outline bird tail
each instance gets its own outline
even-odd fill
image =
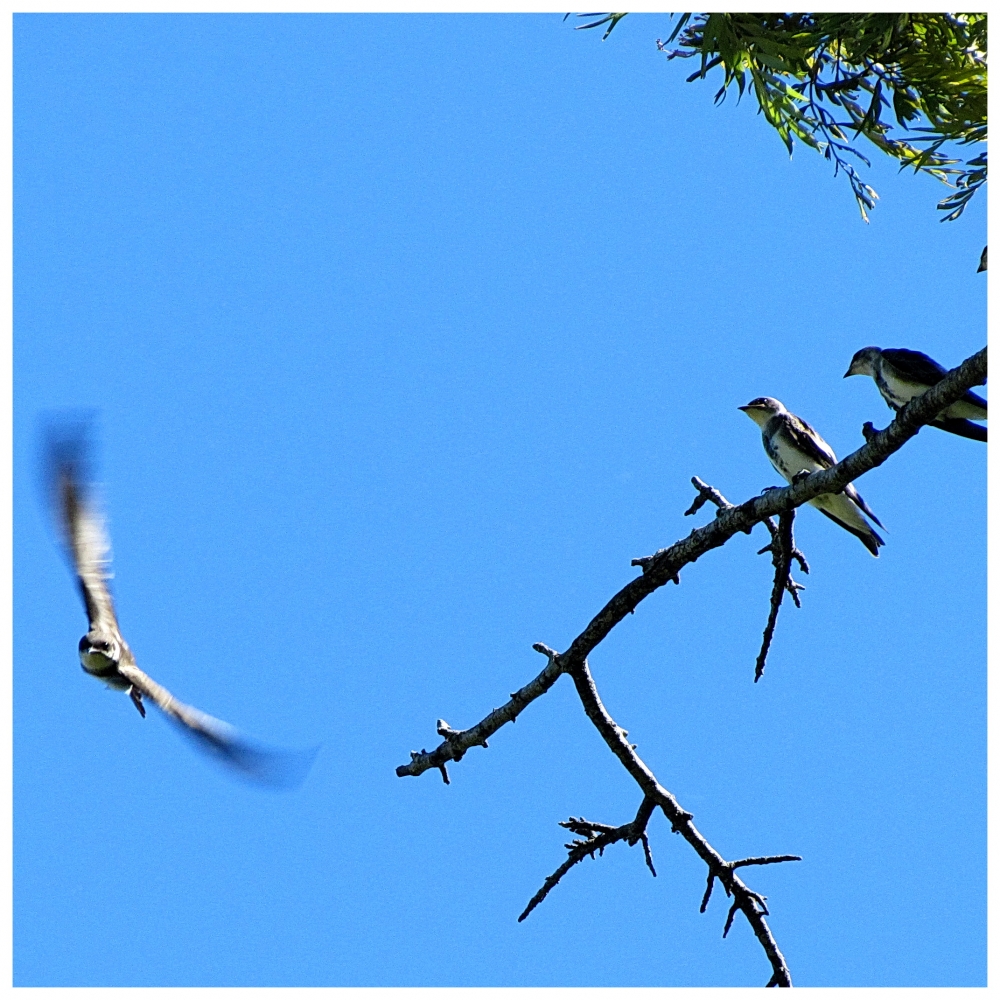
[[[863,530],[848,523],[819,506],[820,512],[857,537],[861,541],[874,557],[878,557],[878,549],[885,544],[884,540],[870,525],[866,525],[867,530]]]

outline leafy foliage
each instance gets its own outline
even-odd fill
[[[714,101],[721,102],[734,83],[741,97],[751,87],[761,111],[791,152],[795,138],[820,152],[847,176],[865,222],[878,196],[862,179],[855,162],[871,163],[853,144],[860,135],[906,167],[935,176],[956,190],[937,204],[946,222],[958,218],[988,177],[986,152],[965,160],[947,155],[955,147],[983,143],[987,137],[987,15],[983,14],[913,13],[702,13],[681,15],[668,41],[656,43],[669,59],[700,57],[700,68],[687,78],[690,83],[720,66],[725,77]],[[580,28],[608,24],[605,39],[625,14],[579,15],[599,19]]]

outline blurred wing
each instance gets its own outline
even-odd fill
[[[310,768],[318,750],[302,751],[288,751],[258,746],[247,740],[232,726],[176,699],[169,691],[157,683],[134,664],[122,662],[119,666],[119,673],[194,740],[201,749],[210,753],[248,779],[277,787],[296,787],[301,784]]]
[[[110,545],[103,518],[84,481],[82,472],[85,467],[86,439],[84,431],[78,427],[72,434],[60,436],[51,432],[47,445],[46,465],[50,491],[64,542],[72,560],[91,628],[118,635],[118,627],[112,599],[107,584],[110,577]]]

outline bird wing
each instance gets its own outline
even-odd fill
[[[113,601],[106,582],[110,579],[111,549],[103,518],[82,477],[86,444],[82,431],[78,428],[75,432],[60,439],[54,434],[50,435],[47,452],[47,469],[50,489],[63,539],[73,564],[91,628],[120,637]]]
[[[886,349],[881,352],[883,359],[887,360],[906,381],[931,387],[939,383],[949,371],[924,353],[905,349]],[[969,390],[961,397],[962,401],[978,407],[987,408],[987,401],[977,394]]]
[[[937,384],[947,374],[947,370],[927,355],[921,352],[904,349],[886,349],[881,352],[883,359],[888,361],[905,380],[913,383],[925,385],[929,387]]]
[[[251,780],[276,786],[293,787],[300,785],[310,767],[317,751],[289,751],[257,746],[246,739],[232,726],[176,699],[169,691],[146,674],[133,662],[122,661],[117,671],[140,692],[147,697],[173,722],[194,739],[198,746]]]
[[[829,468],[837,463],[836,455],[820,435],[805,421],[790,412],[785,423],[785,429],[790,440],[796,448],[818,463],[823,468]]]
[[[842,492],[851,500],[870,518],[880,527],[884,528],[884,526],[857,491],[853,483],[849,483]]]
[[[931,425],[959,436],[983,442],[987,442],[987,428],[966,419],[938,417]]]
[[[860,539],[873,556],[878,557],[878,549],[885,541],[872,529],[862,530],[820,506],[819,511],[840,526]]]
[[[813,459],[823,468],[829,468],[837,464],[836,455],[820,435],[805,421],[793,414],[789,414],[789,418],[786,422],[786,431],[796,447]],[[847,484],[842,493],[879,526],[884,527],[859,494],[853,484]],[[826,510],[822,511],[864,540],[864,536],[841,519]]]

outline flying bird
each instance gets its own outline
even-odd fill
[[[868,375],[873,378],[881,394],[891,409],[898,411],[907,403],[941,381],[948,371],[927,355],[920,352],[903,349],[880,349],[876,347],[867,347],[856,352],[844,377],[855,375]],[[964,396],[941,412],[930,424],[951,433],[982,442],[987,441],[987,429],[973,421],[987,419],[987,401],[970,390]]]
[[[761,429],[764,448],[774,467],[790,482],[802,471],[813,472],[829,468],[837,463],[836,455],[819,434],[805,421],[788,411],[780,401],[769,397],[758,397],[739,409],[746,413]],[[878,548],[885,543],[864,517],[865,514],[880,527],[884,527],[851,483],[839,494],[821,494],[808,502],[842,527],[859,538],[873,556],[878,556]]]
[[[74,570],[89,622],[89,629],[77,646],[82,669],[111,688],[126,692],[142,718],[146,715],[145,698],[154,704],[201,747],[247,778],[267,784],[290,787],[302,783],[317,751],[288,751],[261,747],[247,740],[228,724],[182,702],[139,668],[132,652],[120,631],[110,590],[110,544],[101,513],[85,476],[88,443],[85,425],[50,425],[45,448],[45,478],[68,557]]]

